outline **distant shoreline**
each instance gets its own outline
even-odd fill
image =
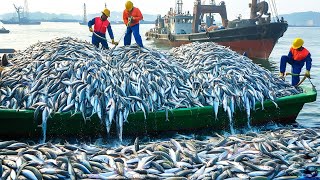
[[[71,20],[73,19],[65,20],[58,19],[54,20],[29,20],[32,21],[47,22],[53,22],[68,23],[82,23],[81,21],[77,20]],[[155,24],[155,21],[140,21],[140,24]],[[123,24],[123,22],[121,21],[111,21],[111,24]],[[8,23],[4,23],[2,24],[6,24]],[[1,19],[0,22],[2,22]]]
[[[304,26],[300,25],[302,26],[289,25],[289,27],[320,27],[320,26]]]

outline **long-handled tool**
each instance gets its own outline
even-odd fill
[[[294,87],[296,87],[300,86],[307,78],[311,84],[313,89],[315,89],[316,86],[312,83],[311,78],[312,77],[308,77],[305,75],[291,73],[286,73],[286,75],[297,76],[303,76],[302,80]]]
[[[126,32],[127,31],[125,31],[120,38],[119,41],[116,41],[119,43],[115,44],[115,45],[112,49],[111,47],[110,53],[112,53],[117,46],[118,46],[120,41],[124,36]],[[93,32],[93,34],[101,39],[106,41],[107,42],[111,43],[111,44],[113,43],[109,41],[105,38],[98,35],[97,33]]]
[[[109,43],[111,43],[113,42],[109,41],[105,38],[99,35],[95,32],[93,32],[94,35],[105,41]]]
[[[119,46],[119,43],[126,33],[127,31],[127,29],[125,31],[117,42],[118,42],[112,49],[111,47],[110,53],[112,53],[117,46],[118,44]],[[107,40],[107,39],[98,35],[97,33],[93,32],[93,34],[102,39],[106,41],[107,42],[111,43],[111,44],[113,43]],[[130,26],[130,25],[132,21],[132,17],[131,16],[128,20],[127,28],[129,26]]]
[[[118,41],[118,44],[125,35],[127,31],[127,29],[126,29]],[[127,28],[129,25],[130,27],[130,25],[132,21],[132,17],[131,16],[128,20]],[[115,45],[110,51],[110,53],[112,53],[116,47],[118,45]]]
[[[301,74],[288,73],[287,71],[286,75],[297,76],[306,76]]]

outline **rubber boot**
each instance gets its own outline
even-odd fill
[[[1,66],[7,66],[8,65],[8,61],[7,54],[4,54],[1,61]]]

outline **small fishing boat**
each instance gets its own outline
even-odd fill
[[[1,28],[0,29],[0,34],[5,34],[11,32],[3,27]]]
[[[128,123],[124,123],[123,135],[141,135],[146,133],[150,134],[171,131],[188,131],[209,128],[214,131],[223,130],[229,130],[229,120],[228,116],[221,107],[218,114],[218,119],[215,119],[212,106],[200,107],[176,109],[168,112],[168,120],[166,120],[166,112],[164,111],[149,113],[145,121],[144,114],[140,112],[129,115]],[[317,91],[312,87],[303,86],[303,93],[279,98],[276,101],[277,107],[272,101],[265,101],[263,110],[260,103],[256,103],[256,110],[251,112],[250,122],[252,126],[259,125],[263,125],[271,122],[285,124],[294,123],[304,104],[316,101]],[[91,118],[91,121],[84,121],[80,112],[74,115],[70,112],[66,113],[57,113],[48,119],[47,128],[47,135],[60,136],[65,136],[72,135],[81,136],[106,134],[105,126],[100,122],[99,118],[95,115]],[[42,132],[41,125],[41,113],[35,121],[33,110],[18,110],[0,109],[0,136],[23,136],[36,137],[40,136]],[[245,127],[248,121],[246,111],[237,109],[233,118],[235,128]],[[112,126],[111,130],[113,134],[116,128]]]

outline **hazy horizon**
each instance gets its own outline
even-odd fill
[[[112,11],[123,11],[126,0],[121,0],[117,2],[112,2],[109,0],[97,0],[93,1],[85,0],[80,1],[78,0],[70,0],[66,1],[58,0],[53,1],[51,0],[28,0],[28,6],[29,12],[39,12],[54,13],[58,14],[63,13],[74,15],[83,15],[83,3],[86,3],[87,9],[87,14],[99,13],[103,10],[105,2],[107,6],[111,11],[111,17],[112,15]],[[320,0],[310,0],[303,2],[303,6],[301,5],[301,1],[295,0],[282,0],[276,2],[278,14],[288,14],[296,12],[300,12],[311,11],[320,12]],[[143,13],[148,14],[160,14],[162,15],[166,14],[170,7],[175,7],[175,0],[152,0],[152,2],[149,0],[132,0],[135,6],[139,8]],[[236,18],[241,13],[243,18],[248,18],[250,11],[248,5],[252,0],[246,0],[234,2],[236,0],[224,0],[226,4],[227,8],[228,15],[228,19],[232,19]],[[11,13],[15,12],[13,5],[14,3],[18,6],[24,6],[25,0],[8,0],[1,2],[0,13],[2,14],[7,13]],[[194,0],[184,0],[183,11],[193,11],[193,6]],[[269,2],[269,12],[273,12],[270,8],[272,4]],[[217,5],[221,1],[216,1]],[[155,7],[158,11],[154,12]],[[206,0],[207,4],[210,0]]]

